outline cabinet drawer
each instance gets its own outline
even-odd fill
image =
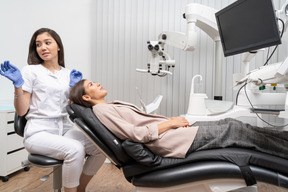
[[[8,123],[7,121],[6,130],[7,133],[15,132],[14,127],[14,123]]]
[[[6,131],[7,133],[14,132],[14,122],[15,112],[8,112],[6,115]]]
[[[14,153],[12,153],[8,155],[7,156],[6,169],[8,174],[9,174],[18,170],[22,168],[23,168],[21,163],[23,163],[21,162],[27,160],[28,154],[28,152],[24,149],[19,151],[18,151]]]
[[[7,121],[14,121],[15,116],[15,112],[8,112],[6,118],[7,116]]]
[[[10,151],[16,150],[20,148],[24,147],[23,144],[23,138],[18,135],[15,133],[13,134],[11,134],[7,136],[7,152],[12,152]]]

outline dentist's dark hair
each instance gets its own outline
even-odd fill
[[[86,107],[92,108],[93,104],[87,101],[83,100],[82,96],[86,94],[84,85],[84,81],[87,79],[82,79],[71,88],[69,95],[70,104],[73,103],[85,106]]]
[[[30,41],[28,57],[27,61],[29,65],[34,65],[43,63],[43,61],[38,54],[36,48],[36,40],[37,36],[43,33],[47,32],[56,42],[60,50],[58,52],[58,62],[60,66],[65,67],[64,54],[64,48],[60,37],[54,30],[47,28],[40,28],[34,33]]]

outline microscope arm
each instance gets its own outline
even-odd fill
[[[200,4],[192,3],[186,6],[184,17],[187,21],[187,32],[186,34],[179,32],[163,32],[159,35],[158,40],[159,42],[187,51],[194,51],[197,43],[197,37],[196,26],[198,27],[208,35],[215,41],[219,41],[220,39],[217,25],[215,17],[216,10],[210,7],[205,6]]]

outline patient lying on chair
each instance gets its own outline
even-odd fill
[[[241,121],[229,118],[217,121],[199,122],[189,122],[183,117],[174,117],[168,118],[164,116],[147,114],[141,110],[136,106],[132,104],[120,101],[106,102],[105,97],[108,92],[98,83],[83,79],[71,88],[69,98],[71,102],[89,107],[91,107],[98,118],[113,134],[123,140],[130,139],[135,142],[143,143],[154,153],[164,157],[183,158],[190,153],[201,150],[232,147],[247,148],[270,154],[288,159],[288,131],[277,131],[266,128],[261,128],[242,123]]]

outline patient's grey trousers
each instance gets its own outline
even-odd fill
[[[288,159],[288,131],[281,131],[273,130],[270,128],[262,128],[250,125],[234,119],[228,118],[218,121],[213,121],[197,122],[192,126],[199,126],[199,128],[195,138],[190,148],[187,153],[188,154],[195,151],[210,149],[232,147],[236,147],[252,149],[262,152],[282,157]]]

